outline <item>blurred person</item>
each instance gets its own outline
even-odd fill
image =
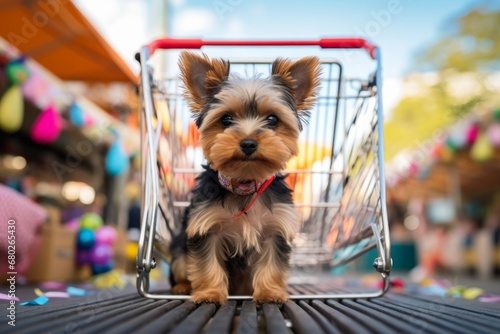
[[[485,220],[485,228],[488,232],[491,242],[491,250],[492,274],[496,277],[500,277],[500,194],[497,194],[494,199]]]

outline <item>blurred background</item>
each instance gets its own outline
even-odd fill
[[[4,226],[15,208],[23,218],[25,245],[18,255],[28,280],[71,280],[119,268],[133,273],[140,220],[140,153],[138,80],[139,66],[133,57],[141,46],[158,37],[192,37],[210,39],[317,39],[323,37],[364,37],[378,45],[382,53],[387,198],[395,268],[418,279],[443,273],[489,279],[500,277],[500,76],[500,1],[477,0],[435,1],[425,0],[343,1],[157,0],[0,0],[0,225],[4,252]],[[346,76],[355,76],[374,67],[365,53],[343,52],[337,58],[346,66]],[[270,57],[277,50],[213,49],[210,56]],[[176,53],[155,55],[152,61],[159,73],[176,70]],[[294,58],[307,54],[310,50],[286,48],[278,51],[279,55]],[[371,264],[357,264],[368,271]],[[318,55],[326,57],[326,52],[315,50]]]

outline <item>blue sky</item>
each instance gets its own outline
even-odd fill
[[[401,96],[401,79],[414,69],[415,56],[449,30],[452,18],[464,13],[475,4],[486,2],[482,0],[331,0],[286,1],[282,0],[171,0],[165,9],[162,0],[76,0],[77,4],[110,42],[134,68],[139,69],[133,59],[134,52],[143,44],[168,32],[171,36],[234,39],[269,39],[273,38],[296,39],[344,36],[366,37],[379,45],[382,51],[384,83],[384,101],[387,109],[392,108]],[[368,67],[369,58],[362,54],[341,58],[354,76]],[[212,54],[218,56],[269,56],[277,50],[271,50],[269,55],[262,50],[216,49]],[[279,51],[280,56],[297,57],[317,50],[287,48]],[[167,25],[160,23],[161,17],[167,15]],[[319,56],[330,57],[330,53],[319,52]]]
[[[384,74],[388,77],[399,77],[411,70],[414,57],[417,52],[437,39],[449,26],[450,18],[463,13],[474,4],[481,1],[461,0],[420,0],[348,1],[344,0],[322,1],[315,0],[303,1],[292,1],[278,0],[272,1],[226,0],[207,1],[201,0],[173,0],[171,7],[171,34],[178,36],[185,36],[213,38],[314,38],[326,36],[361,36],[371,39],[380,46],[384,57]],[[199,20],[189,23],[189,15]],[[205,14],[205,20],[201,19],[201,13]]]

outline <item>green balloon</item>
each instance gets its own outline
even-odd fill
[[[103,222],[102,218],[98,215],[94,213],[88,213],[90,214],[86,214],[81,218],[80,223],[80,229],[85,229],[96,230],[100,228],[103,224]]]
[[[451,150],[455,152],[456,151],[460,148],[458,146],[452,139],[448,138],[446,141],[446,146]]]
[[[493,115],[493,119],[496,121],[500,121],[500,108],[496,108],[498,109],[494,110]]]
[[[15,62],[8,64],[6,67],[6,74],[9,80],[12,84],[16,84],[18,85],[23,83],[29,76],[29,71],[28,69],[23,62]]]

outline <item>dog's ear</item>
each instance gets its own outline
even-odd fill
[[[229,72],[229,62],[219,59],[210,59],[204,54],[201,56],[192,52],[184,51],[180,54],[179,62],[179,66],[181,73],[181,78],[186,89],[185,96],[193,112],[197,112],[203,109],[208,97],[212,95],[214,90],[228,78]]]
[[[288,59],[278,58],[272,65],[272,76],[278,76],[291,91],[295,100],[297,111],[310,109],[313,105],[320,85],[321,67],[319,59],[316,57],[311,56],[302,58],[294,62]]]

